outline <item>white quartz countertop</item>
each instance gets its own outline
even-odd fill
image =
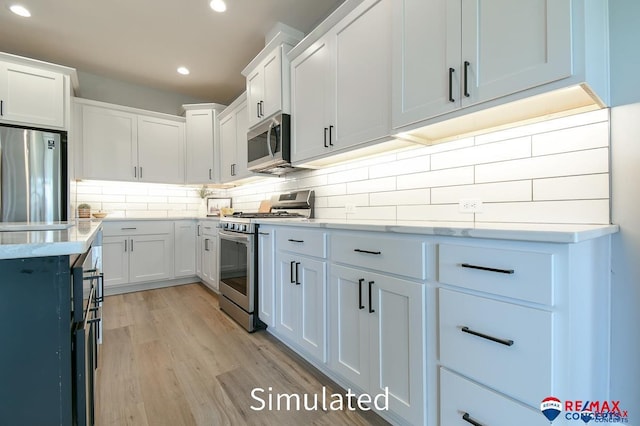
[[[186,216],[164,217],[110,217],[108,216],[100,220],[104,222],[112,222],[135,221],[173,221],[184,220],[207,221],[219,221],[221,217],[191,216]]]
[[[425,222],[377,221],[353,221],[318,219],[295,220],[287,219],[259,219],[255,221],[261,225],[297,226],[347,230],[355,230],[409,234],[462,237],[526,241],[560,243],[575,243],[619,232],[619,225],[582,225],[548,224],[500,223]]]
[[[101,221],[71,221],[69,222],[39,223],[33,222],[28,224],[24,223],[3,223],[0,227],[0,259],[7,259],[78,254],[85,252],[90,246],[98,232],[102,227]]]

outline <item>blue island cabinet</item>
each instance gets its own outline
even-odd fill
[[[0,260],[0,425],[74,425],[72,393],[72,308],[70,268],[70,256],[52,256],[29,258]]]

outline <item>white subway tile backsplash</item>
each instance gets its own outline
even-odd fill
[[[609,168],[608,151],[607,147],[596,149],[544,156],[475,166],[475,179],[477,183],[486,182],[494,182],[537,178],[599,173],[607,173]]]
[[[534,156],[544,155],[603,147],[609,147],[609,130],[608,121],[594,124],[570,128],[568,129],[534,135],[532,139],[532,151]]]
[[[397,206],[397,220],[402,221],[436,221],[459,222],[473,222],[474,218],[474,214],[460,213],[457,204],[455,205],[432,205],[410,206]]]
[[[347,183],[347,194],[368,193],[373,192],[395,190],[396,188],[396,177],[384,177],[386,178],[381,178],[359,181]]]
[[[302,189],[314,189],[316,196],[315,218],[363,222],[415,223],[436,222],[448,226],[457,223],[485,224],[494,222],[521,223],[609,223],[609,157],[608,110],[601,110],[429,146],[417,145],[413,148],[322,169],[301,171],[279,178],[269,178],[230,189],[214,189],[214,196],[232,197],[234,209],[244,211],[257,211],[260,201],[278,193]],[[89,202],[93,209],[107,211],[111,217],[186,217],[204,214],[204,202],[197,194],[198,186],[88,181],[71,183],[72,207],[81,202]],[[480,198],[483,202],[483,212],[474,214],[459,213],[458,201],[462,198]],[[355,212],[347,214],[345,206],[355,205]]]
[[[484,203],[489,202],[528,201],[532,201],[532,185],[531,180],[501,182],[485,184],[480,184],[434,188],[431,189],[431,204],[458,204],[461,198],[474,198],[479,199]]]
[[[541,179],[537,179],[533,181],[533,200],[555,200],[600,199],[609,199],[609,175],[604,173],[602,174],[586,175],[566,177]]]
[[[441,170],[415,174],[398,176],[397,179],[397,189],[408,189],[425,188],[457,185],[474,183],[474,178],[473,174],[474,168],[470,166],[458,168]]]
[[[520,138],[466,148],[431,155],[431,169],[435,170],[487,163],[530,157],[531,155],[531,136],[526,136]]]
[[[403,190],[383,192],[373,192],[369,194],[369,204],[372,206],[419,205],[430,204],[431,195],[431,189],[416,189],[414,190]]]
[[[609,223],[609,200],[567,200],[565,201],[548,201],[513,203],[492,203],[484,204],[482,213],[476,214],[475,220],[479,222],[508,222],[533,223],[603,224]]]

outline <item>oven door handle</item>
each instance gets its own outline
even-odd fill
[[[219,231],[218,234],[220,238],[225,238],[223,239],[244,243],[249,243],[250,241],[250,237],[252,236],[245,234],[238,234],[230,233],[223,231]]]

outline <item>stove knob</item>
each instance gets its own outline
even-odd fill
[[[240,228],[239,230],[243,232],[246,232],[247,230],[247,225],[245,224],[241,225],[240,224]]]

